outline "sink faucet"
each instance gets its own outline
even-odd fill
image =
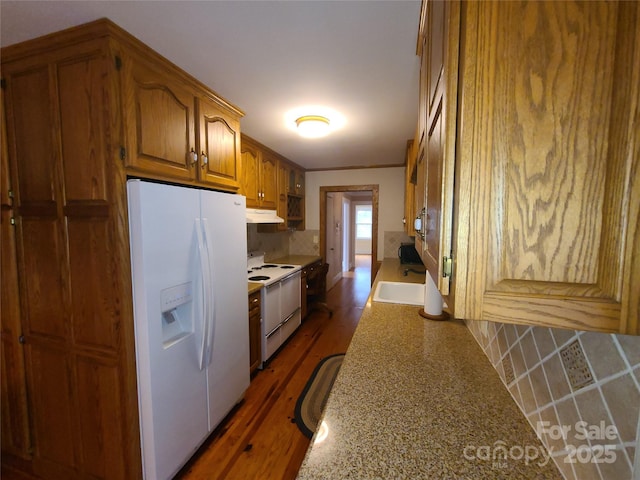
[[[419,274],[424,274],[427,272],[425,271],[415,270],[411,268],[408,268],[403,271],[403,276],[408,276],[408,273],[411,272]]]

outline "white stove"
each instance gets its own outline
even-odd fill
[[[247,257],[247,265],[248,281],[260,283],[264,285],[261,291],[261,306],[262,364],[268,360],[294,332],[301,323],[301,266],[284,264],[264,263],[264,252],[250,252]]]
[[[264,252],[250,252],[247,257],[247,267],[248,281],[269,285],[276,282],[293,273],[300,271],[302,267],[299,265],[265,263],[264,258]]]

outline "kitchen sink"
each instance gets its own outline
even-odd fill
[[[386,281],[379,281],[372,300],[378,302],[415,305],[424,305],[424,301],[425,285],[420,283],[410,283]]]

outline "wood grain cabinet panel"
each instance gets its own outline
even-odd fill
[[[262,336],[261,325],[262,321],[261,310],[261,292],[257,291],[249,295],[248,300],[249,316],[249,327],[250,363],[249,367],[251,375],[255,372],[261,364],[262,360]]]
[[[475,182],[469,193],[470,204],[485,206],[469,211],[469,230],[483,234],[470,236],[469,255],[478,265],[468,281],[469,300],[464,307],[473,318],[562,326],[570,328],[640,334],[638,318],[625,312],[627,305],[636,304],[640,286],[631,282],[630,272],[638,270],[637,261],[624,250],[627,243],[637,243],[637,217],[629,215],[640,201],[637,177],[639,132],[637,114],[640,74],[629,66],[640,62],[639,6],[635,3],[577,2],[513,4],[509,2],[468,5],[468,13],[479,22],[466,41],[465,50],[476,59],[465,63],[464,80],[463,96],[476,99],[463,113],[462,124],[475,130],[474,137],[483,140],[461,154],[470,159]]]
[[[278,201],[277,174],[278,159],[268,153],[262,155],[262,160],[260,164],[260,180],[262,191],[261,207],[276,210]]]
[[[29,427],[24,349],[20,341],[22,333],[18,268],[16,254],[15,228],[10,221],[14,218],[13,201],[10,185],[4,116],[2,114],[2,146],[0,152],[1,175],[0,230],[0,299],[0,424],[2,435],[2,451],[7,452],[17,458],[28,461],[31,457],[31,437]],[[0,114],[4,113],[4,93],[1,94],[1,103]]]
[[[249,137],[242,135],[241,148],[243,165],[242,186],[242,191],[246,198],[247,207],[252,208],[258,208],[276,210],[278,202],[278,161],[277,156],[266,150],[264,146]]]
[[[246,141],[244,135],[241,145],[241,156],[243,169],[242,182],[242,192],[246,198],[246,206],[252,208],[260,208],[260,203],[261,191],[259,181],[261,159],[261,155],[257,147],[253,146]]]
[[[198,103],[199,117],[199,149],[200,153],[198,178],[201,182],[231,190],[238,190],[240,186],[241,165],[240,146],[240,128],[238,119],[224,113],[211,99],[200,99]]]
[[[125,56],[123,62],[125,93],[125,116],[129,146],[126,155],[126,165],[132,169],[152,174],[164,175],[172,178],[192,181],[196,179],[196,159],[191,155],[197,155],[195,137],[195,94],[180,82],[156,70],[136,56]]]
[[[441,62],[440,49],[430,48],[440,29],[425,30],[434,38],[426,41],[422,54],[442,64],[443,73],[434,90],[430,79],[422,85],[429,100],[426,128],[426,236],[423,259],[456,317],[600,331],[640,334],[639,308],[640,284],[638,213],[640,209],[640,146],[637,110],[640,103],[640,5],[634,2],[447,2],[443,11],[445,46]],[[451,252],[454,260],[452,282],[444,278],[440,260]],[[422,25],[429,25],[439,2],[425,2]],[[428,68],[429,78],[436,78],[437,68]]]
[[[74,35],[65,34],[2,49],[2,72],[6,87],[7,146],[15,223],[16,248],[13,255],[17,264],[18,290],[17,305],[2,305],[2,313],[19,308],[24,353],[29,422],[32,435],[27,468],[43,478],[139,478],[141,469],[136,390],[128,242],[126,230],[126,198],[124,169],[119,153],[122,142],[119,78],[114,47],[104,36],[113,25],[104,21],[76,30]],[[12,462],[11,453],[2,442],[3,462]]]

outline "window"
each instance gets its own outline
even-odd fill
[[[355,207],[356,239],[371,239],[372,235],[372,205],[356,205]]]

